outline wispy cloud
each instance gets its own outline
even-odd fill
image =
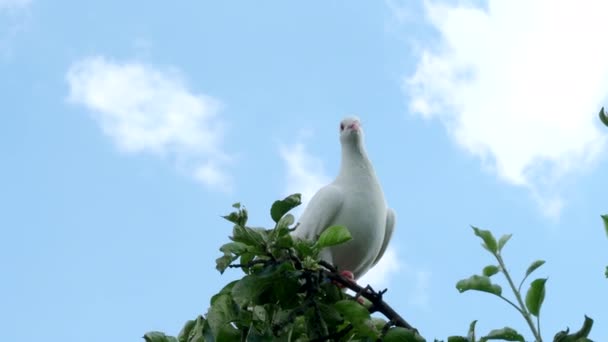
[[[395,292],[396,287],[391,286],[393,277],[399,276],[401,282],[406,283],[407,300],[409,305],[428,312],[431,308],[430,295],[430,290],[432,273],[429,271],[420,267],[409,264],[399,257],[398,250],[393,246],[398,245],[394,239],[378,264],[356,282],[362,286],[370,285],[376,290],[382,290],[387,288]]]
[[[128,153],[148,153],[171,159],[181,168],[185,170],[208,187],[228,191],[232,185],[230,179],[221,166],[230,159],[221,150],[223,126],[218,114],[219,102],[213,98],[205,95],[192,93],[186,86],[176,70],[164,70],[137,62],[116,62],[97,56],[77,61],[69,69],[66,76],[70,89],[68,100],[73,103],[82,105],[89,109],[105,134],[110,137],[119,149]]]
[[[578,171],[592,164],[605,143],[597,124],[597,112],[608,93],[608,45],[604,44],[607,3],[603,1],[588,1],[584,6],[574,1],[502,1],[490,0],[484,9],[460,5],[456,6],[427,2],[425,8],[429,23],[436,29],[440,37],[439,43],[421,50],[416,71],[405,81],[405,89],[409,96],[411,110],[427,118],[440,118],[456,142],[471,153],[478,156],[504,181],[529,188],[545,212],[551,216],[559,215],[562,204],[558,186],[565,175]]]
[[[417,270],[410,275],[414,278],[414,287],[409,297],[409,302],[413,305],[421,309],[426,311],[430,310],[430,299],[429,290],[431,283],[431,272],[426,270]]]
[[[290,146],[281,145],[279,148],[280,155],[284,162],[287,170],[286,179],[286,194],[296,193],[297,192],[302,194],[303,205],[300,207],[304,208],[306,204],[320,188],[330,183],[331,179],[325,172],[322,160],[312,155],[306,150],[306,146],[301,141]]]
[[[0,0],[0,10],[6,10],[21,9],[27,6],[31,3],[31,0]]]
[[[391,276],[400,271],[401,265],[396,252],[393,247],[389,246],[380,261],[362,277],[357,282],[363,286],[370,285],[377,290],[381,290],[389,286]]]

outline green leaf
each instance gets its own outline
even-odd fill
[[[224,272],[233,261],[238,257],[230,255],[229,255],[225,255],[216,259],[216,268],[222,275]]]
[[[388,322],[384,319],[379,317],[371,317],[372,324],[373,324],[377,331],[382,331],[382,330]]]
[[[256,255],[253,253],[246,252],[248,253],[243,253],[240,257],[239,263],[242,265],[247,265],[254,260],[254,259]],[[243,272],[247,273],[249,269],[247,266],[243,266],[242,268]]]
[[[231,282],[226,285],[216,294],[211,297],[210,301],[210,305],[213,306],[216,300],[223,295],[231,295],[232,291],[232,289],[237,282],[239,281],[237,280]]]
[[[302,286],[300,282],[298,277],[300,274],[299,270],[298,272],[288,272],[284,273],[281,277],[271,283],[272,289],[271,289],[273,296],[276,300],[276,302],[285,307],[289,307],[297,304],[299,299],[297,295],[295,295]]]
[[[422,342],[427,341],[419,335],[410,330],[406,329],[402,327],[391,327],[388,331],[384,337],[383,337],[382,341],[387,342]]]
[[[226,342],[231,341],[240,341],[241,335],[241,331],[238,329],[230,325],[224,325],[222,326],[221,326],[215,338],[215,341],[219,342],[226,341]],[[202,340],[199,342],[203,342],[207,340]],[[198,342],[200,341],[195,341]]]
[[[545,284],[547,280],[546,278],[540,278],[535,280],[531,283],[525,299],[526,306],[531,314],[538,317],[540,312],[541,307],[544,300],[545,294]]]
[[[208,320],[204,319],[203,322],[204,322],[202,332],[203,330],[203,340],[199,339],[199,340],[194,339],[188,342],[204,342],[202,341],[209,342],[213,342],[217,340],[214,336],[211,330]]]
[[[332,305],[328,305],[323,303],[319,303],[318,308],[321,316],[329,326],[339,326],[344,320],[342,316],[338,310]],[[337,286],[332,286],[335,288]]]
[[[457,290],[461,293],[470,290],[474,290],[478,291],[491,293],[500,296],[502,292],[502,288],[498,285],[492,284],[490,278],[486,276],[473,275],[467,279],[460,280],[456,285]]]
[[[277,226],[277,230],[282,233],[287,233],[289,232],[288,228],[295,222],[295,220],[294,216],[290,214],[286,214],[278,221]]]
[[[449,336],[447,340],[449,342],[474,342],[465,337],[459,336]]]
[[[292,302],[298,297],[294,296],[300,286],[298,281],[299,273],[295,269],[291,262],[281,262],[283,263],[265,266],[255,273],[245,276],[236,282],[231,291],[232,298],[239,306],[256,305],[261,305],[269,303],[276,303],[283,304]]]
[[[353,300],[346,299],[338,301],[334,304],[334,308],[347,320],[351,322],[358,322],[363,321],[370,318],[370,312],[357,302]]]
[[[585,320],[582,327],[578,331],[574,333],[569,335],[569,331],[568,327],[565,331],[558,332],[554,337],[554,342],[579,342],[592,341],[587,338],[592,328],[593,324],[593,319],[592,319],[585,315]]]
[[[533,262],[528,268],[525,275],[526,278],[534,271],[543,265],[546,262],[543,260],[537,260]]]
[[[236,242],[240,242],[255,248],[263,248],[267,239],[267,235],[266,231],[262,228],[252,228],[246,227],[239,225],[235,225],[233,229],[233,234],[230,238]]]
[[[254,307],[253,306],[252,315],[252,319],[255,321],[265,322],[267,318],[268,314],[264,306],[258,305]]]
[[[177,338],[170,336],[168,336],[161,332],[147,332],[143,337],[146,342],[178,342]]]
[[[492,330],[489,334],[485,336],[480,338],[480,342],[484,342],[488,340],[497,340],[514,341],[525,342],[524,337],[515,330],[509,327],[504,327],[506,328]]]
[[[296,207],[301,204],[301,194],[297,193],[286,197],[282,200],[275,201],[272,206],[270,212],[272,218],[274,222],[278,223],[282,216],[292,209]]]
[[[448,337],[448,342],[474,342],[476,341],[475,332],[475,328],[477,321],[478,320],[475,320],[470,323],[468,334],[467,337],[459,336],[452,336]]]
[[[180,332],[177,338],[179,342],[184,342],[190,340],[189,336],[193,335],[193,330],[195,326],[197,321],[195,320],[188,320]]]
[[[300,259],[303,259],[308,256],[315,258],[316,258],[318,253],[318,249],[314,248],[314,242],[311,241],[306,239],[300,239],[296,238],[294,242],[294,249],[296,250],[297,254]]]
[[[374,334],[374,328],[370,318],[370,314],[368,310],[357,302],[352,300],[342,300],[334,303],[334,308],[348,321],[352,324],[354,328],[365,335],[370,336]]]
[[[206,322],[203,317],[199,315],[195,320],[191,320],[187,322],[181,331],[178,336],[178,342],[205,342],[205,330]]]
[[[605,231],[608,236],[608,215],[601,215],[601,217],[603,220]]]
[[[346,297],[345,293],[341,291],[339,287],[338,288],[335,284],[328,282],[327,282],[320,285],[321,290],[324,295],[324,302],[327,303],[333,303],[346,298]]]
[[[289,236],[290,227],[295,221],[294,216],[290,214],[286,214],[279,220],[275,227],[270,233],[270,239],[274,241],[275,240],[280,239],[284,237]]]
[[[498,251],[500,252],[504,246],[510,239],[512,236],[512,234],[505,234],[499,239],[498,244]]]
[[[226,254],[232,254],[239,255],[247,251],[247,245],[243,243],[239,242],[230,242],[225,244],[220,247],[220,251],[224,252]]]
[[[282,236],[276,240],[275,245],[276,247],[281,248],[288,249],[294,247],[294,241],[292,236],[288,234],[283,236]]]
[[[235,304],[230,295],[224,294],[217,298],[214,303],[210,308],[207,314],[206,319],[214,336],[218,336],[223,327],[228,326],[229,324],[237,319],[237,314]]]
[[[258,342],[262,342],[271,341],[275,340],[269,328],[263,329],[260,328],[265,328],[264,326],[256,328],[255,324],[252,323],[248,330],[246,337],[242,339],[239,333],[235,338],[228,340],[227,338],[225,341],[237,341]]]
[[[233,207],[238,209],[238,210],[227,215],[222,217],[227,220],[233,223],[238,225],[245,226],[248,218],[248,213],[246,209],[241,207],[239,203],[234,203]]]
[[[604,111],[604,108],[602,107],[599,113],[599,117],[601,121],[604,125],[608,126],[608,115],[607,117]]]
[[[487,277],[490,277],[496,274],[500,271],[500,268],[498,266],[494,265],[489,265],[485,267],[484,267],[482,271],[482,274]]]
[[[324,230],[317,241],[317,245],[321,248],[337,245],[343,243],[352,239],[352,237],[350,233],[345,227],[341,226],[333,226]]]
[[[232,289],[231,293],[233,298],[237,304],[241,306],[245,306],[252,302],[256,304],[260,295],[271,285],[272,281],[271,277],[263,277],[256,274],[248,275],[244,277],[237,282]]]
[[[468,341],[470,342],[474,342],[476,341],[475,332],[475,328],[477,321],[478,320],[475,320],[470,323],[470,325],[469,330],[467,336]]]
[[[474,231],[475,235],[476,235],[482,239],[484,243],[482,245],[484,248],[494,254],[498,253],[497,252],[497,243],[495,238],[489,230],[483,230],[476,227],[472,226],[472,228]]]

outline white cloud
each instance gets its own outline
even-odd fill
[[[215,162],[211,161],[205,163],[198,166],[194,172],[195,180],[196,179],[209,187],[215,187],[226,190],[228,191],[232,189],[232,183],[230,178],[219,168]]]
[[[222,190],[229,190],[230,186],[229,178],[220,167],[228,158],[220,149],[222,138],[222,124],[218,116],[218,102],[211,97],[190,92],[175,71],[163,71],[148,65],[135,62],[114,62],[101,57],[91,57],[76,62],[70,68],[66,76],[70,87],[69,102],[83,105],[93,112],[104,133],[112,139],[119,149],[128,153],[149,153],[170,158],[205,185]]]
[[[392,275],[396,273],[401,269],[399,260],[396,252],[393,248],[389,246],[380,261],[362,277],[357,281],[361,286],[369,285],[376,290],[381,290],[388,287]]]
[[[301,141],[291,146],[280,146],[279,151],[281,157],[285,163],[287,170],[287,179],[286,194],[301,193],[303,203],[300,207],[304,208],[306,204],[320,188],[330,183],[330,178],[326,175],[322,161],[316,157],[308,153],[305,146]]]
[[[596,159],[605,142],[598,124],[597,113],[608,94],[608,47],[605,43],[607,1],[589,1],[584,4],[574,1],[502,1],[490,0],[485,9],[463,6],[452,6],[428,2],[425,7],[429,21],[439,34],[441,42],[432,48],[422,49],[416,72],[406,80],[405,87],[410,97],[410,110],[428,118],[435,117],[441,120],[457,143],[471,153],[478,156],[504,181],[529,188],[547,214],[557,216],[563,203],[556,188],[563,176],[587,167]]]
[[[412,12],[408,7],[403,5],[400,1],[394,0],[385,0],[384,2],[389,9],[397,20],[401,22],[403,22],[409,19],[411,19],[414,14]]]
[[[430,299],[429,290],[431,283],[431,272],[421,268],[413,266],[399,259],[399,255],[394,247],[389,246],[381,260],[367,273],[362,278],[357,281],[359,285],[364,286],[369,285],[378,292],[386,288],[395,292],[395,287],[390,285],[392,278],[397,275],[401,277],[400,281],[407,283],[408,303],[413,306],[426,311],[430,310]],[[393,245],[396,243],[393,239]]]

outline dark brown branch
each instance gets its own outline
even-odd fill
[[[380,312],[397,326],[405,328],[417,334],[419,334],[417,329],[412,326],[404,319],[388,304],[382,299],[382,295],[386,292],[386,290],[379,292],[374,291],[370,286],[362,287],[355,282],[340,275],[335,267],[324,261],[319,261],[319,265],[320,265],[328,269],[324,271],[326,276],[331,280],[338,283],[370,301],[372,303],[371,312]]]
[[[273,261],[269,260],[267,260],[257,259],[245,264],[229,264],[228,267],[231,268],[240,268],[244,267],[246,268],[250,268],[257,264],[260,264],[265,266]]]

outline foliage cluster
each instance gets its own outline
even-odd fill
[[[295,239],[289,234],[295,228],[293,215],[287,213],[300,203],[300,194],[295,194],[273,204],[270,213],[276,225],[271,229],[247,226],[248,211],[238,203],[233,205],[235,211],[223,217],[234,224],[230,241],[219,248],[222,254],[216,261],[216,269],[222,273],[229,268],[238,268],[245,274],[242,278],[231,282],[210,299],[210,307],[206,315],[187,322],[177,337],[168,336],[160,332],[149,332],[143,337],[148,342],[276,341],[426,341],[417,330],[390,307],[382,298],[386,290],[376,291],[369,286],[363,287],[342,276],[336,267],[318,259],[322,249],[349,241],[351,237],[347,229],[340,226],[329,227],[314,241]],[[496,263],[484,267],[481,273],[457,282],[456,289],[461,292],[472,290],[488,293],[505,301],[519,312],[528,325],[535,341],[542,341],[540,326],[540,314],[545,295],[546,277],[532,280],[525,295],[520,291],[528,277],[546,262],[540,259],[532,262],[517,286],[507,268],[501,253],[512,235],[503,235],[498,241],[490,231],[472,227],[474,234],[482,240],[482,247],[494,257]],[[467,336],[449,336],[447,342],[482,342],[490,340],[525,341],[523,335],[509,327],[493,330],[477,339],[475,329],[476,321],[472,321]],[[568,329],[556,333],[554,342],[592,341],[587,338],[594,321],[586,316],[582,328],[571,334]],[[500,286],[492,281],[499,274],[503,274],[515,300],[508,299]],[[352,289],[354,296],[345,293],[340,287]],[[603,217],[608,234],[608,215]],[[371,315],[379,312],[384,318]]]
[[[376,292],[370,287],[363,288],[341,275],[335,267],[319,260],[319,254],[322,249],[349,241],[351,237],[347,229],[340,226],[329,227],[314,241],[294,239],[290,233],[294,228],[294,217],[287,212],[301,203],[299,194],[294,194],[274,203],[270,212],[276,227],[268,229],[247,226],[248,211],[238,203],[233,205],[236,210],[223,218],[234,224],[231,240],[219,248],[223,255],[216,260],[216,268],[222,273],[228,268],[240,268],[244,274],[241,279],[231,282],[211,298],[211,305],[205,317],[200,316],[186,324],[176,339],[154,331],[143,336],[148,342],[181,341],[324,341],[328,340],[361,341],[424,341],[413,328],[382,300],[382,292]],[[371,317],[372,312],[380,312],[390,316],[389,320]],[[358,295],[352,296],[340,290],[341,286],[355,290]]]

